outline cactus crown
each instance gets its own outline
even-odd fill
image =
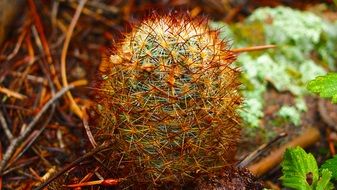
[[[114,150],[109,158],[116,176],[125,178],[134,183],[140,183],[163,184],[169,182],[180,183],[190,180],[197,173],[204,173],[215,172],[233,162],[236,144],[240,132],[236,110],[241,101],[241,97],[238,93],[238,71],[230,67],[235,58],[234,54],[229,50],[226,43],[219,39],[218,32],[209,29],[205,20],[193,19],[186,15],[177,14],[164,16],[155,16],[144,20],[141,24],[134,27],[115,48],[110,57],[102,62],[101,67],[104,76],[97,81],[96,101],[97,101],[96,115],[92,116],[96,128],[94,136],[98,143],[114,139]]]

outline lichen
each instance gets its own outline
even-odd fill
[[[242,81],[244,85],[242,92],[244,96],[244,108],[239,112],[246,126],[257,128],[261,127],[261,120],[264,116],[263,111],[265,106],[263,97],[266,92],[268,83],[280,92],[291,92],[296,99],[301,99],[302,105],[301,109],[297,108],[297,102],[293,105],[288,105],[284,108],[280,108],[282,112],[288,108],[292,107],[296,115],[301,115],[305,110],[304,101],[303,97],[309,93],[305,87],[308,82],[317,76],[327,73],[325,68],[336,69],[337,51],[337,22],[330,22],[310,12],[300,11],[284,7],[277,7],[275,8],[260,8],[256,10],[242,23],[229,25],[219,22],[215,22],[211,23],[211,27],[220,29],[225,28],[222,32],[221,37],[233,39],[233,47],[244,47],[265,44],[273,44],[278,46],[274,49],[258,52],[240,54],[236,63],[242,69]],[[289,118],[288,122],[299,125],[299,119]],[[316,54],[316,58],[312,57]]]

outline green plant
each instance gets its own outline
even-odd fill
[[[321,76],[316,77],[315,79],[309,82],[307,86],[308,90],[315,93],[319,93],[319,95],[323,98],[328,98],[332,97],[332,101],[333,103],[337,103],[337,73],[328,73],[327,75]]]
[[[237,143],[240,132],[236,110],[240,104],[242,98],[238,92],[239,79],[239,72],[230,66],[237,56],[228,49],[226,42],[220,39],[217,31],[209,29],[205,20],[193,19],[185,15],[176,14],[167,16],[156,16],[145,19],[140,25],[133,26],[131,31],[117,44],[109,57],[102,62],[100,69],[103,73],[96,83],[95,100],[96,100],[95,113],[91,114],[92,124],[96,128],[94,134],[95,140],[99,143],[112,142],[113,151],[108,156],[114,175],[119,178],[125,178],[124,183],[131,184],[163,185],[169,183],[177,185],[181,185],[200,174],[217,172],[233,162]]]
[[[336,154],[333,158],[326,161],[325,162],[321,167],[321,169],[329,169],[327,170],[331,171],[332,175],[332,179],[337,180],[337,156]]]
[[[295,148],[290,148],[286,150],[281,166],[282,166],[282,170],[283,176],[281,177],[282,183],[285,187],[287,187],[298,190],[324,190],[333,189],[333,184],[330,182],[333,178],[336,179],[337,172],[336,168],[337,160],[337,155],[333,158],[328,160],[318,169],[317,163],[315,159],[312,154],[305,152],[300,146]]]
[[[294,149],[289,149],[286,151],[282,165],[282,169],[283,175],[281,178],[284,186],[296,189],[313,190],[320,189],[318,190],[332,189],[334,188],[331,182],[332,179],[337,180],[337,156],[335,156],[331,159],[327,160],[321,167],[320,171],[318,172],[316,160],[314,158],[311,154],[306,154],[302,148],[298,147]],[[329,73],[326,75],[317,77],[313,80],[309,81],[307,85],[308,90],[314,93],[319,93],[320,97],[324,98],[328,98],[332,97],[332,102],[337,104],[337,73]],[[309,184],[308,178],[309,174],[311,178]]]

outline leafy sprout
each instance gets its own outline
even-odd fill
[[[335,103],[337,103],[337,73],[328,73],[327,75],[323,76],[319,76],[317,77],[313,80],[309,82],[307,86],[308,90],[312,92],[317,93],[323,98],[332,98],[332,102]]]
[[[333,185],[331,182],[331,180],[336,178],[337,172],[336,166],[337,164],[337,155],[332,159],[326,161],[319,171],[317,163],[313,155],[304,151],[300,146],[295,148],[290,148],[286,150],[281,166],[282,166],[282,170],[283,176],[281,177],[282,183],[285,187],[291,188],[297,190],[324,190],[333,189]]]

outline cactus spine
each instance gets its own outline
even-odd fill
[[[95,130],[94,134],[96,141],[100,143],[113,140],[113,150],[109,157],[113,172],[117,177],[124,178],[129,182],[159,185],[168,183],[179,184],[189,181],[198,174],[217,172],[233,162],[238,138],[240,131],[236,110],[241,102],[241,97],[238,91],[238,71],[230,66],[235,59],[235,54],[229,50],[227,43],[219,39],[218,32],[208,28],[206,20],[194,19],[182,14],[171,14],[164,16],[153,16],[142,21],[139,25],[135,25],[114,48],[110,56],[102,62],[100,69],[102,73],[101,78],[96,81],[95,99],[97,103],[95,107],[96,112],[92,117]]]

